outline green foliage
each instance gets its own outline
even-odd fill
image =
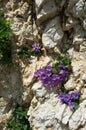
[[[63,62],[64,64],[66,69],[67,68],[71,65],[71,59],[65,56],[60,56],[57,60],[55,64],[53,65],[57,67],[59,67]]]
[[[66,90],[65,86],[64,88],[64,84],[62,84],[61,87],[61,93],[62,91],[65,95],[66,94],[68,93],[68,90]]]
[[[19,52],[18,51],[18,55],[20,58],[23,57],[30,58],[31,54],[31,52],[29,48],[25,46],[24,47],[23,46]]]
[[[4,64],[11,65],[12,64],[11,49],[11,44],[10,39],[12,32],[10,26],[10,22],[9,21],[5,19],[4,14],[4,13],[1,9],[0,11],[0,62]]]
[[[19,106],[13,113],[11,117],[10,118],[7,123],[7,128],[6,126],[7,129],[5,130],[31,130],[28,122],[27,115],[27,109],[24,108]]]
[[[74,101],[73,102],[75,107],[74,110],[77,110],[79,107],[80,102],[80,98]]]
[[[33,52],[33,50],[31,54],[34,56],[40,57],[40,56],[44,54],[44,51],[42,50],[39,52]]]
[[[65,53],[65,55],[58,57],[55,64],[53,64],[53,73],[58,73],[56,72],[60,70],[57,69],[61,67],[59,66],[62,64],[64,64],[65,69],[71,70],[71,60]]]
[[[18,55],[21,59],[22,57],[26,58],[30,58],[32,54],[32,56],[37,56],[38,57],[42,55],[43,53],[42,49],[40,52],[33,52],[32,49],[25,46],[24,45],[18,53]]]

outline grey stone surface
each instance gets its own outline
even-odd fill
[[[62,46],[62,42],[61,42],[63,37],[63,33],[64,34],[61,27],[60,22],[60,21],[59,17],[55,17],[57,18],[52,19],[45,28],[45,29],[42,36],[42,40],[44,47],[49,48],[47,49],[53,48],[58,45],[59,47],[61,43]]]

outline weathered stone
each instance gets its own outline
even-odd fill
[[[30,116],[29,120],[33,130],[86,130],[86,91],[85,75],[86,67],[85,62],[86,64],[86,13],[85,15],[86,9],[86,4],[85,0],[68,0],[70,1],[64,0],[37,0],[33,1],[33,7],[31,1],[27,0],[0,0],[0,9],[3,9],[5,12],[5,17],[11,21],[11,26],[13,33],[13,39],[12,44],[15,44],[15,49],[12,50],[14,62],[18,59],[16,54],[17,50],[17,46],[19,47],[26,44],[29,46],[34,42],[34,38],[38,38],[38,33],[37,26],[33,23],[37,23],[41,35],[40,40],[42,36],[42,39],[44,50],[48,49],[48,52],[52,52],[47,56],[43,56],[38,58],[32,57],[28,60],[24,58],[18,61],[19,65],[17,71],[14,67],[11,71],[7,68],[0,68],[0,97],[1,95],[0,102],[0,122],[4,121],[8,116],[12,105],[11,98],[15,104],[28,103],[31,101],[31,105],[28,114]],[[62,51],[67,50],[72,60],[72,68],[73,72],[69,80],[64,84],[67,89],[71,89],[77,90],[81,92],[81,96],[82,102],[79,107],[76,111],[71,111],[69,107],[65,104],[63,104],[59,101],[57,96],[58,94],[58,88],[48,88],[50,87],[45,88],[40,81],[34,78],[34,72],[40,68],[49,64],[61,54],[59,47],[62,46]],[[36,22],[34,18],[32,23],[32,16],[37,17]],[[32,7],[34,12],[33,16]],[[54,52],[57,54],[54,56]],[[47,55],[47,50],[45,54]],[[36,12],[35,11],[36,7]],[[34,98],[33,96],[34,93]]]
[[[5,98],[1,97],[3,98],[0,98],[0,124],[1,122],[5,123],[7,119],[8,119],[11,114],[11,110],[13,103],[12,105],[12,100]]]
[[[23,22],[19,20],[16,18],[15,17],[12,25],[11,23],[11,29],[12,29],[14,34],[18,36],[20,35],[21,30]]]
[[[77,1],[75,5],[73,7],[73,15],[80,18],[81,17],[84,15],[84,9],[83,11],[84,7],[84,0],[81,0]]]
[[[82,81],[86,83],[86,74],[83,74],[82,77]]]
[[[71,29],[71,28],[75,27],[75,26],[78,22],[78,20],[73,17],[70,17],[70,15],[64,24],[63,22],[63,30],[67,30],[66,31]]]
[[[75,130],[79,128],[79,127],[84,125],[86,122],[86,100],[81,103],[79,108],[77,109],[79,110],[76,110],[69,121],[69,129],[71,130]]]
[[[83,27],[86,31],[86,19],[84,20],[83,21]]]
[[[80,17],[84,16],[84,7],[85,3],[84,0],[74,0],[72,1],[70,0],[68,6],[68,12],[71,12],[74,17],[82,18]]]
[[[82,96],[81,94],[81,99],[84,100],[86,99],[86,89],[86,85],[83,85],[85,88],[82,88],[81,90]]]
[[[51,18],[56,15],[57,11],[57,8],[55,4],[55,1],[51,1],[47,0],[43,1],[45,0],[35,0],[36,9],[37,19],[38,24],[39,24],[48,19],[49,18]]]
[[[80,130],[86,130],[86,125],[84,125],[83,128],[78,129]]]
[[[62,123],[65,125],[69,122],[69,118],[70,119],[73,112],[74,111],[71,111],[69,107],[67,107],[62,117]]]
[[[57,127],[53,125],[57,124],[56,123],[55,116],[54,118],[55,114],[54,105],[53,107],[51,103],[48,102],[50,101],[46,102],[45,102],[40,105],[40,103],[30,114],[30,118],[29,119],[31,123],[32,121],[31,125],[39,130],[40,129],[43,127],[44,127],[44,129],[51,127],[49,128]]]
[[[76,84],[73,77],[71,76],[69,77],[71,78],[67,81],[65,85],[64,85],[67,90],[72,90],[76,88]]]
[[[62,117],[66,108],[66,105],[61,103],[62,102],[59,102],[56,107],[57,109],[55,116],[55,118],[59,120],[60,122],[62,119]]]
[[[42,36],[42,40],[44,47],[49,48],[47,49],[53,48],[58,45],[59,46],[60,46],[62,45],[61,41],[63,37],[63,32],[60,24],[60,20],[59,17],[58,17],[54,19],[47,23],[49,24],[46,26]]]
[[[82,45],[84,41],[86,38],[85,39],[86,35],[86,31],[84,31],[82,27],[79,25],[77,25],[74,29],[74,34],[73,43],[75,47],[76,50],[79,50],[80,49],[80,45]],[[78,32],[78,30],[79,30],[79,31]]]
[[[31,61],[23,62],[21,60],[20,64],[22,76],[23,86],[27,87],[35,80],[34,75],[35,71],[36,71],[42,67],[46,66],[47,64],[51,62],[51,59],[48,57],[40,57],[42,58],[38,61],[37,62],[37,58],[33,57]],[[30,64],[28,63],[31,62]]]
[[[32,89],[37,99],[38,98],[46,98],[47,96],[47,91],[45,87],[44,88],[41,82],[38,82],[36,83],[32,86]]]

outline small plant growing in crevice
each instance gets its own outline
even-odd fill
[[[4,13],[1,9],[0,12],[0,63],[8,65],[12,65],[12,61],[11,48],[12,50],[10,38],[12,33],[10,26],[10,22],[9,21],[5,19],[4,14]]]
[[[71,110],[75,110],[79,107],[80,99],[80,93],[77,91],[75,91],[70,93],[66,93],[60,92],[59,95],[60,96],[58,96],[62,103],[66,103],[68,106],[69,104],[69,106]]]
[[[53,73],[57,73],[59,67],[61,70],[61,68],[67,70],[71,71],[72,70],[71,67],[71,59],[66,55],[62,55],[64,56],[59,56],[57,59],[55,64],[53,64],[52,68],[53,66]]]
[[[71,60],[67,55],[62,55],[64,56],[60,56],[52,66],[48,65],[47,67],[44,67],[36,71],[34,75],[35,77],[40,79],[44,87],[58,87],[58,85],[60,85],[59,89],[60,89],[58,93],[58,97],[62,103],[64,103],[68,105],[69,105],[70,109],[72,110],[76,110],[78,108],[80,101],[80,93],[78,91],[72,92],[70,90],[66,90],[66,87],[65,89],[64,85],[69,78],[69,75],[72,73]]]
[[[13,112],[11,117],[10,118],[7,122],[7,128],[6,126],[7,129],[5,130],[31,130],[28,120],[27,113],[27,109],[20,106],[16,108],[14,112]]]
[[[41,45],[38,43],[34,43],[32,46],[32,55],[39,56],[40,56],[44,53],[43,52],[41,48]]]
[[[38,43],[34,43],[32,46],[32,47],[23,46],[19,52],[18,51],[18,55],[21,59],[22,57],[29,58],[32,56],[30,55],[35,56],[40,56],[44,53],[43,52],[41,48],[41,45]]]
[[[23,46],[19,52],[18,51],[18,55],[21,59],[23,57],[30,58],[31,54],[31,52],[29,48],[25,46],[24,47]]]
[[[65,57],[61,57],[57,59],[56,63],[51,66],[50,65],[46,67],[44,67],[40,69],[35,72],[35,77],[39,78],[42,82],[42,83],[45,87],[50,86],[51,87],[55,87],[59,85],[60,84],[64,83],[68,78],[70,74],[70,70],[72,69],[69,69],[70,65],[70,62],[68,60],[67,61]]]

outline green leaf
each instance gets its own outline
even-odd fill
[[[23,107],[19,107],[16,109],[15,110],[10,118],[7,123],[7,128],[6,126],[7,130],[30,130],[29,125],[30,124],[26,122],[28,122],[27,115],[27,109],[24,109]]]

